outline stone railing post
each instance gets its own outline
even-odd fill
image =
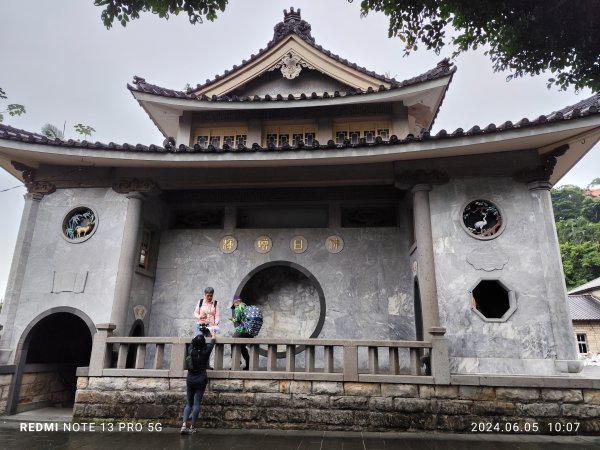
[[[89,367],[88,376],[102,376],[104,370],[110,362],[111,352],[107,347],[107,338],[111,336],[113,331],[116,327],[116,325],[111,323],[96,324],[97,331],[94,335]]]
[[[344,381],[354,382],[358,381],[358,349],[356,345],[344,345],[343,350],[343,373]]]
[[[448,347],[448,342],[445,336],[446,329],[442,327],[430,327],[429,332],[431,336],[431,342],[432,346],[430,358],[431,358],[431,370],[435,385],[436,384],[450,384],[450,365]]]
[[[184,366],[186,354],[186,342],[180,342],[172,345],[170,358],[169,377],[183,377],[184,373]]]

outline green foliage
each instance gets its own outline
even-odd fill
[[[65,136],[64,134],[64,130],[65,129],[61,130],[57,127],[51,124],[48,123],[41,127],[41,133],[45,136],[51,139],[57,139],[64,140]]]
[[[104,24],[107,28],[111,28],[115,20],[125,27],[130,20],[139,18],[140,12],[151,12],[162,18],[168,19],[171,14],[176,15],[182,12],[187,13],[191,24],[202,23],[204,19],[214,21],[217,17],[217,13],[225,10],[228,0],[95,0],[94,5],[105,7],[101,14],[101,18]]]
[[[24,106],[19,104],[8,104],[5,110],[0,111],[0,124],[4,119],[4,113],[8,112],[9,116],[19,116],[25,113],[26,111]],[[4,90],[0,87],[0,99],[6,99],[8,98]]]
[[[560,244],[560,248],[567,288],[571,289],[600,276],[600,200],[585,195],[585,191],[577,186],[566,185],[556,189],[552,189],[551,194],[555,216],[557,233]],[[595,178],[592,184],[600,180]]]
[[[84,138],[91,137],[93,132],[97,131],[96,130],[90,126],[84,125],[80,123],[74,126],[76,132],[84,136]]]
[[[569,219],[556,222],[557,233],[559,242],[563,243],[568,242],[576,244],[580,244],[586,242],[593,242],[600,243],[600,223],[592,223],[582,216],[575,219]]]
[[[585,196],[584,190],[583,189],[573,185],[565,185],[551,190],[551,195],[554,211],[555,221],[574,219],[582,215],[582,207]]]
[[[566,242],[560,245],[560,249],[567,288],[571,289],[583,284],[600,276],[600,244],[597,242],[586,242],[579,244],[575,244],[570,242]]]
[[[585,197],[583,201],[582,208],[582,213],[585,218],[591,222],[596,223],[600,222],[600,198]]]
[[[600,7],[597,0],[580,0],[558,1],[533,0],[529,1],[517,0],[488,1],[456,0],[362,0],[361,6],[363,16],[372,11],[382,12],[389,17],[389,36],[399,38],[405,45],[405,55],[417,49],[420,44],[439,53],[445,45],[450,44],[455,48],[454,55],[483,46],[488,46],[486,53],[491,59],[495,71],[511,71],[509,78],[538,75],[545,71],[551,71],[555,77],[548,80],[548,87],[555,85],[564,90],[571,85],[577,89],[588,87],[596,91],[600,89],[600,35],[597,31],[600,21]],[[446,38],[446,32],[451,26],[457,33],[454,37]]]

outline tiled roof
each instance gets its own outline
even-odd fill
[[[361,89],[345,91],[325,92],[319,95],[315,92],[296,95],[291,94],[284,96],[280,94],[276,96],[267,95],[261,96],[256,95],[251,97],[249,96],[239,97],[235,95],[231,96],[224,95],[220,96],[214,95],[210,97],[205,95],[198,96],[190,92],[180,91],[165,88],[149,83],[142,77],[134,76],[133,85],[129,84],[127,86],[129,90],[161,96],[163,97],[196,100],[206,102],[264,102],[283,101],[306,100],[320,100],[359,95],[366,95],[378,92],[390,91],[396,89],[402,88],[452,75],[456,71],[456,67],[445,58],[434,68],[418,76],[399,82],[395,80],[391,88],[386,88],[381,84],[377,90],[370,88],[364,93]]]
[[[568,295],[568,302],[572,320],[577,321],[577,320],[586,321],[592,320],[593,321],[600,321],[600,302],[591,295]]]
[[[597,278],[575,288],[568,292],[568,294],[577,294],[595,290],[599,289],[600,291],[600,277]],[[600,94],[597,94],[596,96],[597,98]],[[585,101],[590,99],[586,99]],[[565,108],[563,109],[567,109],[569,108]]]
[[[292,7],[289,13],[284,9],[284,20],[274,26],[274,36],[264,49],[260,49],[257,54],[252,54],[248,60],[243,60],[240,65],[235,65],[229,70],[225,70],[224,74],[217,74],[212,80],[208,79],[203,83],[187,91],[178,91],[160,87],[146,82],[144,78],[135,76],[133,86],[128,84],[130,90],[153,94],[165,97],[190,99],[208,101],[263,101],[288,100],[325,99],[349,95],[364,94],[361,90],[342,92],[326,92],[320,95],[314,93],[304,93],[295,97],[291,95],[272,97],[268,95],[264,96],[244,97],[230,96],[197,97],[193,92],[209,86],[224,78],[234,72],[242,69],[256,60],[287,36],[293,33],[309,45],[340,63],[346,66],[391,85],[389,89],[385,88],[383,84],[376,90],[371,89],[365,93],[377,92],[405,87],[441,78],[453,74],[457,69],[446,59],[442,60],[435,68],[415,77],[402,81],[387,77],[368,70],[337,55],[317,44],[311,34],[311,24],[301,19],[300,8],[296,11]]]
[[[340,145],[331,140],[323,144],[316,142],[312,147],[300,146],[295,147],[289,146],[265,148],[256,143],[248,147],[233,147],[217,148],[210,146],[206,149],[202,149],[198,146],[188,147],[184,145],[176,146],[173,138],[166,139],[162,146],[155,145],[102,143],[97,142],[51,139],[36,133],[18,129],[0,123],[0,139],[66,147],[83,148],[107,150],[144,152],[201,153],[246,152],[262,151],[269,152],[322,150],[352,148],[368,148],[376,146],[389,146],[402,145],[418,142],[457,138],[498,133],[541,126],[551,123],[561,122],[600,114],[600,92],[578,104],[586,104],[582,110],[573,105],[563,109],[568,113],[554,112],[547,116],[542,115],[532,120],[525,118],[516,123],[508,121],[500,125],[490,124],[483,128],[476,125],[466,131],[460,128],[450,132],[443,129],[434,135],[424,130],[418,137],[411,134],[401,139],[393,134],[388,141],[383,141],[379,138],[375,143],[366,143],[363,138],[359,144],[351,144],[347,141]]]
[[[321,46],[317,44],[311,34],[311,25],[307,22],[301,19],[300,10],[295,11],[292,7],[289,13],[284,9],[284,20],[274,26],[274,36],[264,49],[260,49],[257,54],[252,54],[248,60],[243,60],[240,65],[234,65],[231,70],[227,70],[221,75],[217,74],[212,80],[208,79],[202,84],[198,84],[194,90],[198,90],[206,87],[220,80],[228,75],[232,72],[244,67],[256,60],[290,34],[294,33],[305,42],[326,55],[341,63],[358,71],[380,80],[394,85],[398,82],[394,79],[376,73],[349,61],[325,49]]]

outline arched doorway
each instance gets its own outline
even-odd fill
[[[126,363],[126,368],[135,368],[135,364],[137,352],[138,344],[130,344],[128,349]],[[138,318],[133,324],[130,331],[129,336],[132,337],[143,337],[145,334],[144,329],[145,329],[143,321]]]
[[[236,292],[246,303],[261,307],[265,320],[260,335],[272,338],[316,338],[321,331],[325,320],[326,308],[324,293],[319,283],[311,273],[300,265],[286,261],[275,261],[259,266],[248,274],[244,279]],[[302,352],[303,348],[298,347],[297,352]],[[278,354],[282,358],[284,354]]]
[[[9,414],[51,406],[73,407],[77,379],[76,372],[77,367],[85,367],[89,365],[92,346],[92,338],[95,328],[88,316],[73,308],[63,307],[50,310],[37,316],[24,331],[17,347],[16,359],[17,367],[8,401]]]
[[[421,304],[420,290],[418,280],[416,277],[414,280],[414,307],[415,321],[415,325],[416,341],[423,341],[424,336],[423,329],[422,307]]]

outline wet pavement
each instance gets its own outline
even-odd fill
[[[460,435],[433,433],[364,433],[342,432],[309,432],[266,430],[201,430],[192,436],[181,436],[176,429],[171,428],[156,432],[118,432],[84,431],[73,432],[52,431],[27,432],[11,427],[1,427],[0,432],[0,447],[5,450],[20,449],[143,449],[147,450],[170,449],[187,449],[274,450],[387,450],[392,449],[415,450],[473,450],[477,449],[496,450],[533,450],[596,449],[600,448],[600,437],[562,437],[513,435],[509,436],[493,435]]]
[[[181,436],[178,429],[163,427],[150,432],[147,425],[141,426],[142,431],[126,431],[128,423],[123,426],[124,431],[118,431],[118,421],[109,431],[109,425],[95,424],[92,428],[59,421],[45,421],[15,420],[15,416],[0,418],[0,446],[3,450],[24,449],[82,450],[103,449],[119,450],[124,449],[140,449],[149,450],[170,449],[291,450],[386,450],[394,449],[411,450],[555,450],[600,449],[600,437],[586,436],[548,436],[526,435],[407,433],[314,432],[309,431],[201,429],[193,435]]]

